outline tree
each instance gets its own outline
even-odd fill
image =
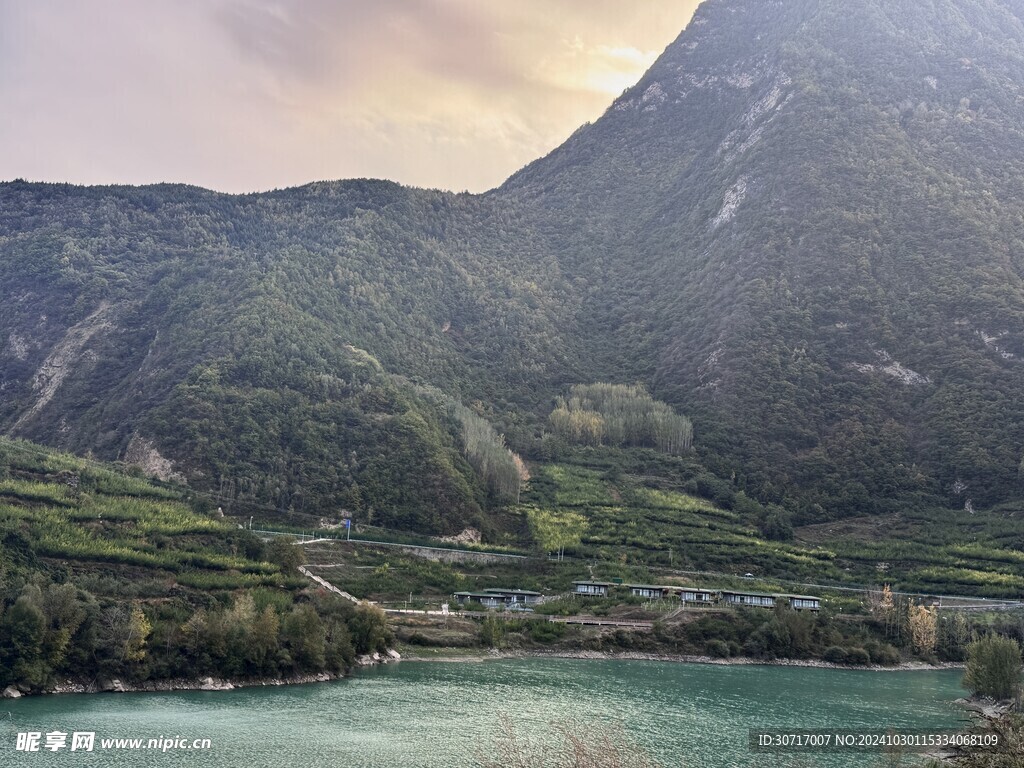
[[[133,605],[129,613],[127,633],[125,639],[123,656],[125,660],[135,662],[142,661],[146,655],[147,640],[153,628],[139,605]]]
[[[46,628],[46,620],[42,610],[31,601],[28,596],[22,595],[6,612],[0,625],[0,674],[9,682],[25,682],[35,685],[41,685],[45,680],[48,671],[43,661],[43,644]]]
[[[293,662],[299,670],[318,670],[323,668],[325,661],[326,632],[319,616],[310,604],[302,604],[294,607],[282,622],[281,631],[282,638],[289,648]]]
[[[532,535],[543,552],[557,552],[560,560],[563,556],[565,548],[579,544],[589,525],[585,517],[577,513],[569,512],[558,512],[546,510],[530,509],[528,513],[528,520]]]
[[[263,672],[268,671],[268,666],[278,646],[280,623],[278,616],[273,607],[268,605],[258,615],[253,624],[250,642],[250,658],[258,671]]]
[[[295,539],[290,536],[277,536],[267,545],[267,559],[271,562],[279,565],[284,573],[290,574],[306,562],[304,549],[297,544]]]
[[[666,453],[680,454],[689,450],[692,445],[692,424],[688,418],[677,414],[666,404],[654,400],[643,387],[600,383],[588,385],[573,385],[569,398],[557,398],[555,410],[549,415],[549,424],[556,433],[570,441],[586,445],[608,444],[618,446],[629,445],[651,447]]]
[[[255,603],[251,594],[244,593],[236,597],[234,604],[225,616],[227,657],[225,661],[225,672],[234,675],[241,674],[248,666],[250,671],[255,671],[255,652],[253,647],[252,638],[256,617]]]
[[[908,609],[908,623],[912,648],[919,654],[924,655],[933,653],[936,647],[937,639],[937,612],[933,607],[909,604]]]
[[[1020,646],[1016,640],[994,634],[990,634],[968,645],[968,659],[963,683],[973,694],[1000,699],[1012,698],[1019,691],[1022,665]]]
[[[100,648],[104,656],[114,663],[114,667],[123,669],[127,663],[141,662],[146,656],[147,640],[152,628],[150,623],[140,607],[136,605],[128,607],[122,603],[107,608],[101,615],[101,633]]]
[[[48,625],[43,648],[44,657],[52,670],[58,670],[64,662],[72,639],[86,617],[86,611],[76,588],[70,584],[49,584],[45,591],[39,590],[39,596]]]
[[[362,603],[356,607],[353,615],[348,622],[351,633],[351,639],[356,653],[362,654],[376,652],[385,652],[392,639],[392,635],[387,623],[387,618],[383,611],[375,606]]]
[[[483,646],[490,648],[500,648],[505,632],[504,623],[492,614],[485,617],[480,626],[480,641]]]
[[[943,658],[953,661],[963,661],[966,657],[967,646],[971,638],[970,626],[965,616],[959,612],[950,617],[944,616],[940,624],[938,648]]]

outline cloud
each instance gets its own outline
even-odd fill
[[[0,176],[93,183],[183,181],[229,191],[246,191],[298,184],[315,179],[376,176],[422,186],[483,191],[556,146],[582,122],[596,118],[619,92],[636,80],[691,16],[695,0],[649,0],[642,4],[608,0],[518,0],[514,3],[459,0],[155,0],[143,4],[127,0],[0,0],[0,100],[11,109],[0,120]]]

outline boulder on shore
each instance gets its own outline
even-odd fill
[[[211,677],[206,677],[201,680],[199,690],[208,691],[218,691],[233,690],[234,686],[232,683],[223,681],[216,681]]]
[[[2,698],[9,699],[13,699],[20,698],[23,694],[19,691],[17,687],[13,685],[9,685],[3,690],[2,694]]]

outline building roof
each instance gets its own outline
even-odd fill
[[[541,596],[543,593],[529,590],[516,589],[486,588],[484,592],[490,593],[514,595]]]
[[[700,587],[680,586],[673,588],[686,592],[696,592],[713,593],[717,591],[716,589]]]
[[[600,586],[611,587],[616,585],[611,582],[605,582],[585,580],[580,580],[571,582],[575,585],[585,585]]]
[[[791,599],[808,600],[815,601],[819,601],[823,598],[817,596],[795,595],[793,594],[780,594],[776,597],[782,597]]]

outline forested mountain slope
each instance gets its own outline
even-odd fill
[[[1024,5],[1019,2],[832,0],[777,2],[726,0],[703,3],[689,27],[638,84],[615,102],[602,119],[508,181],[500,193],[536,207],[538,226],[560,239],[575,271],[597,287],[581,321],[607,361],[651,382],[655,393],[694,415],[699,444],[712,465],[764,499],[795,502],[805,520],[891,508],[923,493],[960,505],[989,503],[1018,494],[1024,415],[1021,401],[1024,306],[1022,287],[1024,171]]]
[[[549,453],[546,416],[572,383],[639,382],[694,421],[694,443],[703,464],[753,497],[786,505],[801,523],[923,504],[990,505],[1019,496],[1024,426],[1024,183],[1024,3],[1012,0],[709,0],[648,73],[595,122],[485,196],[455,195],[368,181],[324,183],[259,195],[227,196],[188,187],[82,188],[17,182],[0,185],[0,430],[76,451],[141,459],[208,489],[285,509],[348,509],[403,527],[446,532],[485,522],[495,496],[460,452],[459,424],[417,385],[429,385],[488,420],[527,458]]]
[[[573,292],[557,263],[534,244],[529,228],[495,202],[357,180],[239,198],[182,187],[88,189],[15,183],[0,187],[0,267],[5,297],[0,313],[3,340],[0,418],[9,432],[105,458],[124,457],[184,475],[209,488],[288,509],[385,513],[391,525],[438,530],[479,523],[481,489],[460,455],[444,415],[391,373],[436,386],[457,400],[480,398],[510,414],[535,400],[534,385],[574,379]]]

